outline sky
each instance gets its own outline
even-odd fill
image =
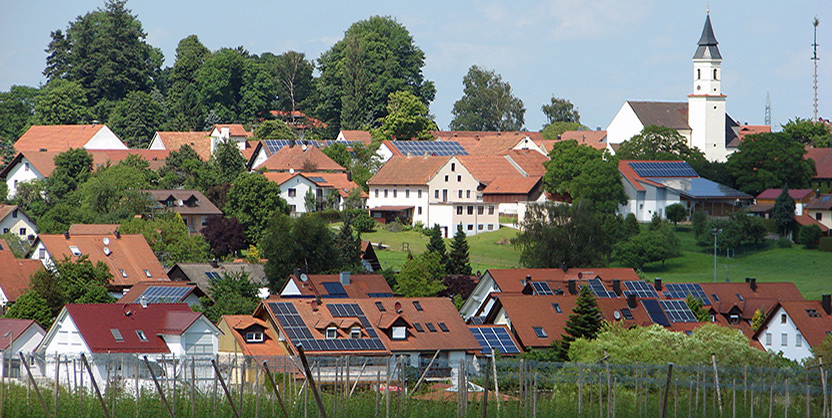
[[[390,16],[406,27],[425,55],[424,77],[435,82],[438,94],[429,108],[441,130],[451,122],[453,103],[463,96],[462,79],[472,64],[496,71],[526,105],[525,128],[539,131],[547,120],[540,109],[553,95],[570,100],[580,112],[582,123],[593,129],[605,129],[625,101],[686,101],[693,84],[692,59],[708,10],[723,59],[722,91],[727,95],[727,112],[741,123],[764,124],[766,97],[770,95],[772,123],[775,130],[794,117],[812,118],[813,108],[812,19],[819,17],[818,38],[819,117],[832,118],[832,9],[827,0],[726,0],[713,2],[644,0],[454,1],[318,1],[288,2],[281,0],[129,0],[127,6],[142,23],[149,44],[162,50],[165,68],[174,64],[176,44],[194,33],[208,49],[242,46],[252,53],[298,51],[314,60],[341,38],[351,24],[375,15]],[[7,91],[13,85],[38,86],[46,81],[42,77],[51,30],[64,30],[76,17],[104,6],[104,0],[1,0],[0,5],[0,91]]]

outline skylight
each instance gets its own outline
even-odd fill
[[[81,256],[82,254],[80,250],[77,246],[69,246],[70,251],[71,251],[74,256]]]
[[[112,334],[116,342],[123,342],[124,340],[123,336],[122,335],[118,329],[113,328],[109,330]]]

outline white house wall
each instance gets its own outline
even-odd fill
[[[460,314],[465,321],[476,315],[483,303],[483,302],[491,292],[498,291],[494,281],[489,272],[487,271],[482,277],[471,294],[466,300],[460,310]]]
[[[302,176],[298,175],[280,185],[281,192],[281,196],[293,209],[293,213],[299,215],[307,212],[305,205],[305,195],[311,188],[314,194],[316,189],[315,184]],[[294,196],[289,196],[290,189],[294,189]]]
[[[90,150],[124,150],[128,149],[126,145],[106,126],[103,126],[84,146],[85,149]]]
[[[158,133],[159,132],[155,133],[153,139],[152,139],[148,149],[153,150],[165,150],[166,148],[159,135]]]
[[[367,200],[367,206],[371,208],[383,206],[413,206],[413,223],[420,222],[426,226],[432,226],[429,204],[428,193],[429,188],[425,185],[372,185],[369,192],[369,197]]]
[[[628,102],[625,102],[607,127],[607,143],[610,145],[615,144],[619,144],[629,139],[640,132],[644,127]]]
[[[764,327],[758,339],[764,349],[775,353],[782,352],[784,357],[798,362],[807,358],[812,357],[811,349],[808,344],[801,336],[798,340],[799,331],[789,316],[781,306],[775,313]],[[785,323],[782,322],[782,315],[786,315],[786,319]]]
[[[7,197],[10,199],[15,197],[17,185],[23,182],[46,178],[45,176],[38,171],[30,162],[26,157],[23,157],[19,163],[12,168],[6,178],[8,193]]]
[[[22,211],[18,210],[16,217],[13,217],[13,213],[11,213],[5,218],[0,221],[0,232],[4,233],[12,233],[19,236],[23,241],[27,240],[29,235],[37,236],[37,232],[36,225],[24,215]]]

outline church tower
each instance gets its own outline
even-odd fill
[[[718,42],[715,37],[708,13],[705,23],[693,60],[693,93],[689,95],[688,108],[688,124],[691,129],[691,145],[700,149],[710,161],[725,161],[729,153],[726,147],[726,97],[721,91],[721,83],[722,75],[721,66],[722,58],[717,46]]]

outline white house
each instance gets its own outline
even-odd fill
[[[5,361],[0,362],[1,374],[6,377],[21,377],[19,359],[21,353],[28,356],[32,355],[43,339],[46,333],[41,326],[31,319],[22,319],[0,318],[0,349],[4,358],[12,360],[7,363]]]
[[[63,152],[73,148],[81,148],[89,150],[123,150],[128,148],[106,125],[96,124],[89,125],[33,125],[15,142],[14,147],[17,151],[38,151]]]
[[[36,352],[46,360],[40,365],[45,376],[53,376],[56,363],[52,360],[58,355],[75,358],[83,353],[87,356],[93,370],[93,374],[99,386],[106,385],[108,357],[111,353],[145,356],[155,361],[161,357],[206,356],[216,356],[220,330],[201,313],[192,312],[187,304],[183,303],[168,304],[71,304],[64,306]],[[136,375],[128,368],[127,376],[132,377]],[[82,368],[75,373],[87,373]],[[140,371],[140,378],[147,376]],[[88,378],[83,380],[88,385]]]
[[[430,216],[428,180],[448,161],[449,157],[432,156],[396,156],[388,160],[368,182],[369,193],[367,205],[371,210],[371,215],[379,222],[389,222],[397,218],[407,218],[412,220],[413,224],[421,222],[424,226],[432,226],[434,222]]]
[[[239,124],[228,124],[224,125],[215,125],[208,134],[211,139],[210,148],[212,155],[218,143],[222,141],[230,141],[235,143],[241,151],[247,147],[247,140],[253,136],[253,133],[245,130],[243,126]]]
[[[16,205],[0,205],[0,231],[4,234],[11,233],[19,236],[21,240],[33,240],[37,235],[37,227],[34,221],[30,218]]]
[[[759,343],[764,349],[775,353],[782,352],[784,357],[798,362],[812,357],[812,347],[818,347],[832,330],[832,297],[823,294],[821,301],[781,301],[773,307],[762,324],[751,338]]]
[[[289,172],[266,172],[263,176],[279,185],[281,190],[281,196],[289,204],[292,216],[298,216],[311,210],[306,207],[306,194],[311,190],[315,197],[315,207],[312,211],[328,209],[333,207],[343,211],[345,200],[353,190],[360,187],[352,181],[347,173],[315,172],[297,172],[293,170]],[[366,199],[367,194],[361,191],[362,200]]]

